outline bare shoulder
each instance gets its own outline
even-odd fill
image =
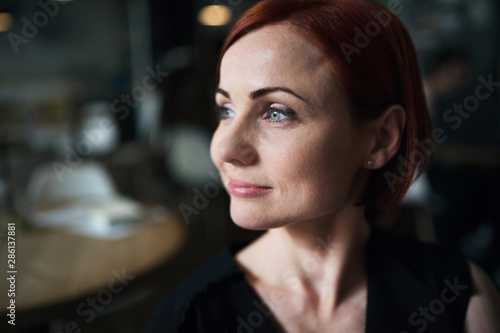
[[[465,331],[467,333],[477,332],[492,333],[500,332],[500,295],[497,288],[483,270],[474,263],[469,261],[469,265],[471,269],[471,274],[473,286],[473,293],[471,297],[466,316]]]

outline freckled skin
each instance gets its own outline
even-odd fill
[[[285,24],[263,27],[245,36],[230,47],[222,59],[219,87],[230,94],[230,99],[218,93],[216,97],[217,104],[230,108],[234,113],[233,117],[222,120],[213,137],[211,148],[211,155],[227,189],[229,177],[273,188],[270,192],[256,198],[242,198],[231,195],[231,217],[241,227],[252,229],[268,229],[313,219],[330,219],[346,206],[351,206],[362,191],[367,175],[362,166],[366,159],[367,143],[366,137],[348,117],[348,106],[345,98],[340,92],[338,83],[327,63],[311,44]],[[266,109],[270,104],[292,108],[298,114],[295,118],[274,125],[265,119]],[[249,97],[250,92],[266,87],[286,87],[301,96],[303,100],[285,92],[273,92],[254,100]]]

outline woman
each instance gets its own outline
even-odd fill
[[[461,332],[499,332],[499,299],[494,286],[476,266],[467,262],[460,256],[437,247],[395,237],[371,224],[367,209],[392,207],[402,199],[412,180],[427,167],[432,144],[439,139],[439,133],[431,133],[415,51],[406,30],[393,14],[370,2],[350,0],[326,1],[314,0],[294,1],[264,0],[245,13],[232,29],[223,47],[219,68],[219,82],[216,94],[216,108],[221,120],[212,140],[211,155],[231,199],[230,210],[233,221],[243,228],[269,231],[248,246],[228,248],[164,298],[148,326],[147,332]]]

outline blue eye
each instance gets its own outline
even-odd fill
[[[278,111],[271,111],[270,115],[270,119],[273,121],[280,121],[284,116],[282,112]]]
[[[216,105],[215,106],[215,110],[219,120],[222,120],[235,117],[234,116],[234,111],[227,107]]]
[[[284,110],[274,107],[270,107],[268,110],[268,118],[271,123],[279,123],[283,121],[290,120],[296,114],[291,110]]]

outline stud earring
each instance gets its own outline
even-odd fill
[[[368,160],[367,162],[367,166],[370,168],[374,166],[375,162],[372,160]]]

